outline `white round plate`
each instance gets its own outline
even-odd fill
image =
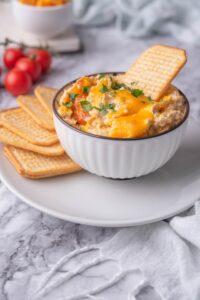
[[[108,179],[96,176],[83,171],[79,173],[56,177],[47,179],[35,180],[26,179],[17,174],[11,165],[4,156],[2,146],[0,149],[0,177],[10,190],[25,202],[36,208],[53,216],[73,222],[91,225],[112,227],[137,225],[153,222],[167,218],[177,214],[190,207],[200,195],[200,127],[190,121],[187,131],[182,144],[180,148],[172,159],[163,167],[157,171],[149,175],[134,179],[128,180],[116,180]],[[151,159],[151,153],[149,153],[149,159]]]

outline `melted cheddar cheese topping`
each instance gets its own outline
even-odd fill
[[[153,119],[153,113],[144,109],[140,110],[134,114],[130,114],[122,115],[116,118],[112,118],[111,128],[109,136],[115,138],[124,138],[141,137],[146,135],[149,126],[149,122]]]
[[[125,138],[140,137],[145,135],[148,129],[149,123],[153,118],[152,108],[152,104],[146,103],[143,98],[141,99],[131,95],[129,91],[125,90],[121,90],[116,92],[115,100],[114,100],[117,104],[118,108],[116,112],[110,112],[106,115],[105,120],[106,125],[110,126],[109,136],[115,138]]]

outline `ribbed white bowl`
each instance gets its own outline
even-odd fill
[[[63,121],[56,111],[55,103],[56,99],[55,97],[53,106],[54,112],[54,121],[57,134],[60,141],[65,150],[73,160],[79,164],[83,169],[100,176],[118,179],[137,177],[147,174],[154,171],[162,166],[174,155],[180,144],[187,125],[187,116],[182,123],[172,130],[157,136],[153,137],[138,139],[113,139],[96,136],[82,132]]]

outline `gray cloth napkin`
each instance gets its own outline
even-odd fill
[[[74,247],[74,236],[77,229],[74,224],[60,221],[42,214],[38,211],[29,207],[12,195],[5,186],[0,184],[0,196],[1,228],[0,233],[1,241],[0,262],[2,275],[7,285],[2,283],[2,289],[8,297],[3,299],[38,300],[133,300],[200,300],[200,200],[196,202],[195,206],[188,211],[170,219],[168,222],[162,221],[152,224],[115,230],[106,229],[103,234],[106,239],[99,243],[94,241],[92,233],[97,232],[97,228],[79,226],[79,243]],[[80,248],[81,234],[87,238]],[[70,248],[75,250],[69,251]]]
[[[168,34],[184,42],[187,42],[198,45],[200,44],[200,2],[197,0],[183,0],[185,1],[175,0],[170,1],[162,0],[115,0],[111,1],[107,0],[84,0],[86,1],[78,0],[74,0],[74,11],[77,24],[93,26],[106,25],[115,21],[117,26],[128,36],[133,37],[143,37],[150,36],[156,33],[164,35]]]
[[[117,300],[140,299],[153,299],[184,300],[189,299],[196,300],[200,300],[200,201],[198,201],[192,209],[181,216],[177,216],[173,218],[168,222],[161,221],[153,224],[123,229],[119,230],[112,238],[105,242],[91,246],[81,248],[70,253],[60,259],[56,264],[52,265],[48,272],[43,273],[42,280],[40,274],[33,277],[30,282],[28,299],[68,300],[89,299],[102,300],[113,299]],[[140,298],[145,289],[150,298]]]

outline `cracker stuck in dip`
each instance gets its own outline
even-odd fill
[[[174,128],[182,121],[185,116],[187,110],[185,98],[181,94],[175,87],[170,86],[163,97],[155,101],[144,94],[143,90],[137,88],[137,82],[132,82],[128,84],[120,82],[120,76],[109,74],[99,74],[99,75],[81,78],[71,85],[65,88],[57,103],[57,111],[64,121],[81,130],[93,134],[113,138],[140,138],[154,136]]]

